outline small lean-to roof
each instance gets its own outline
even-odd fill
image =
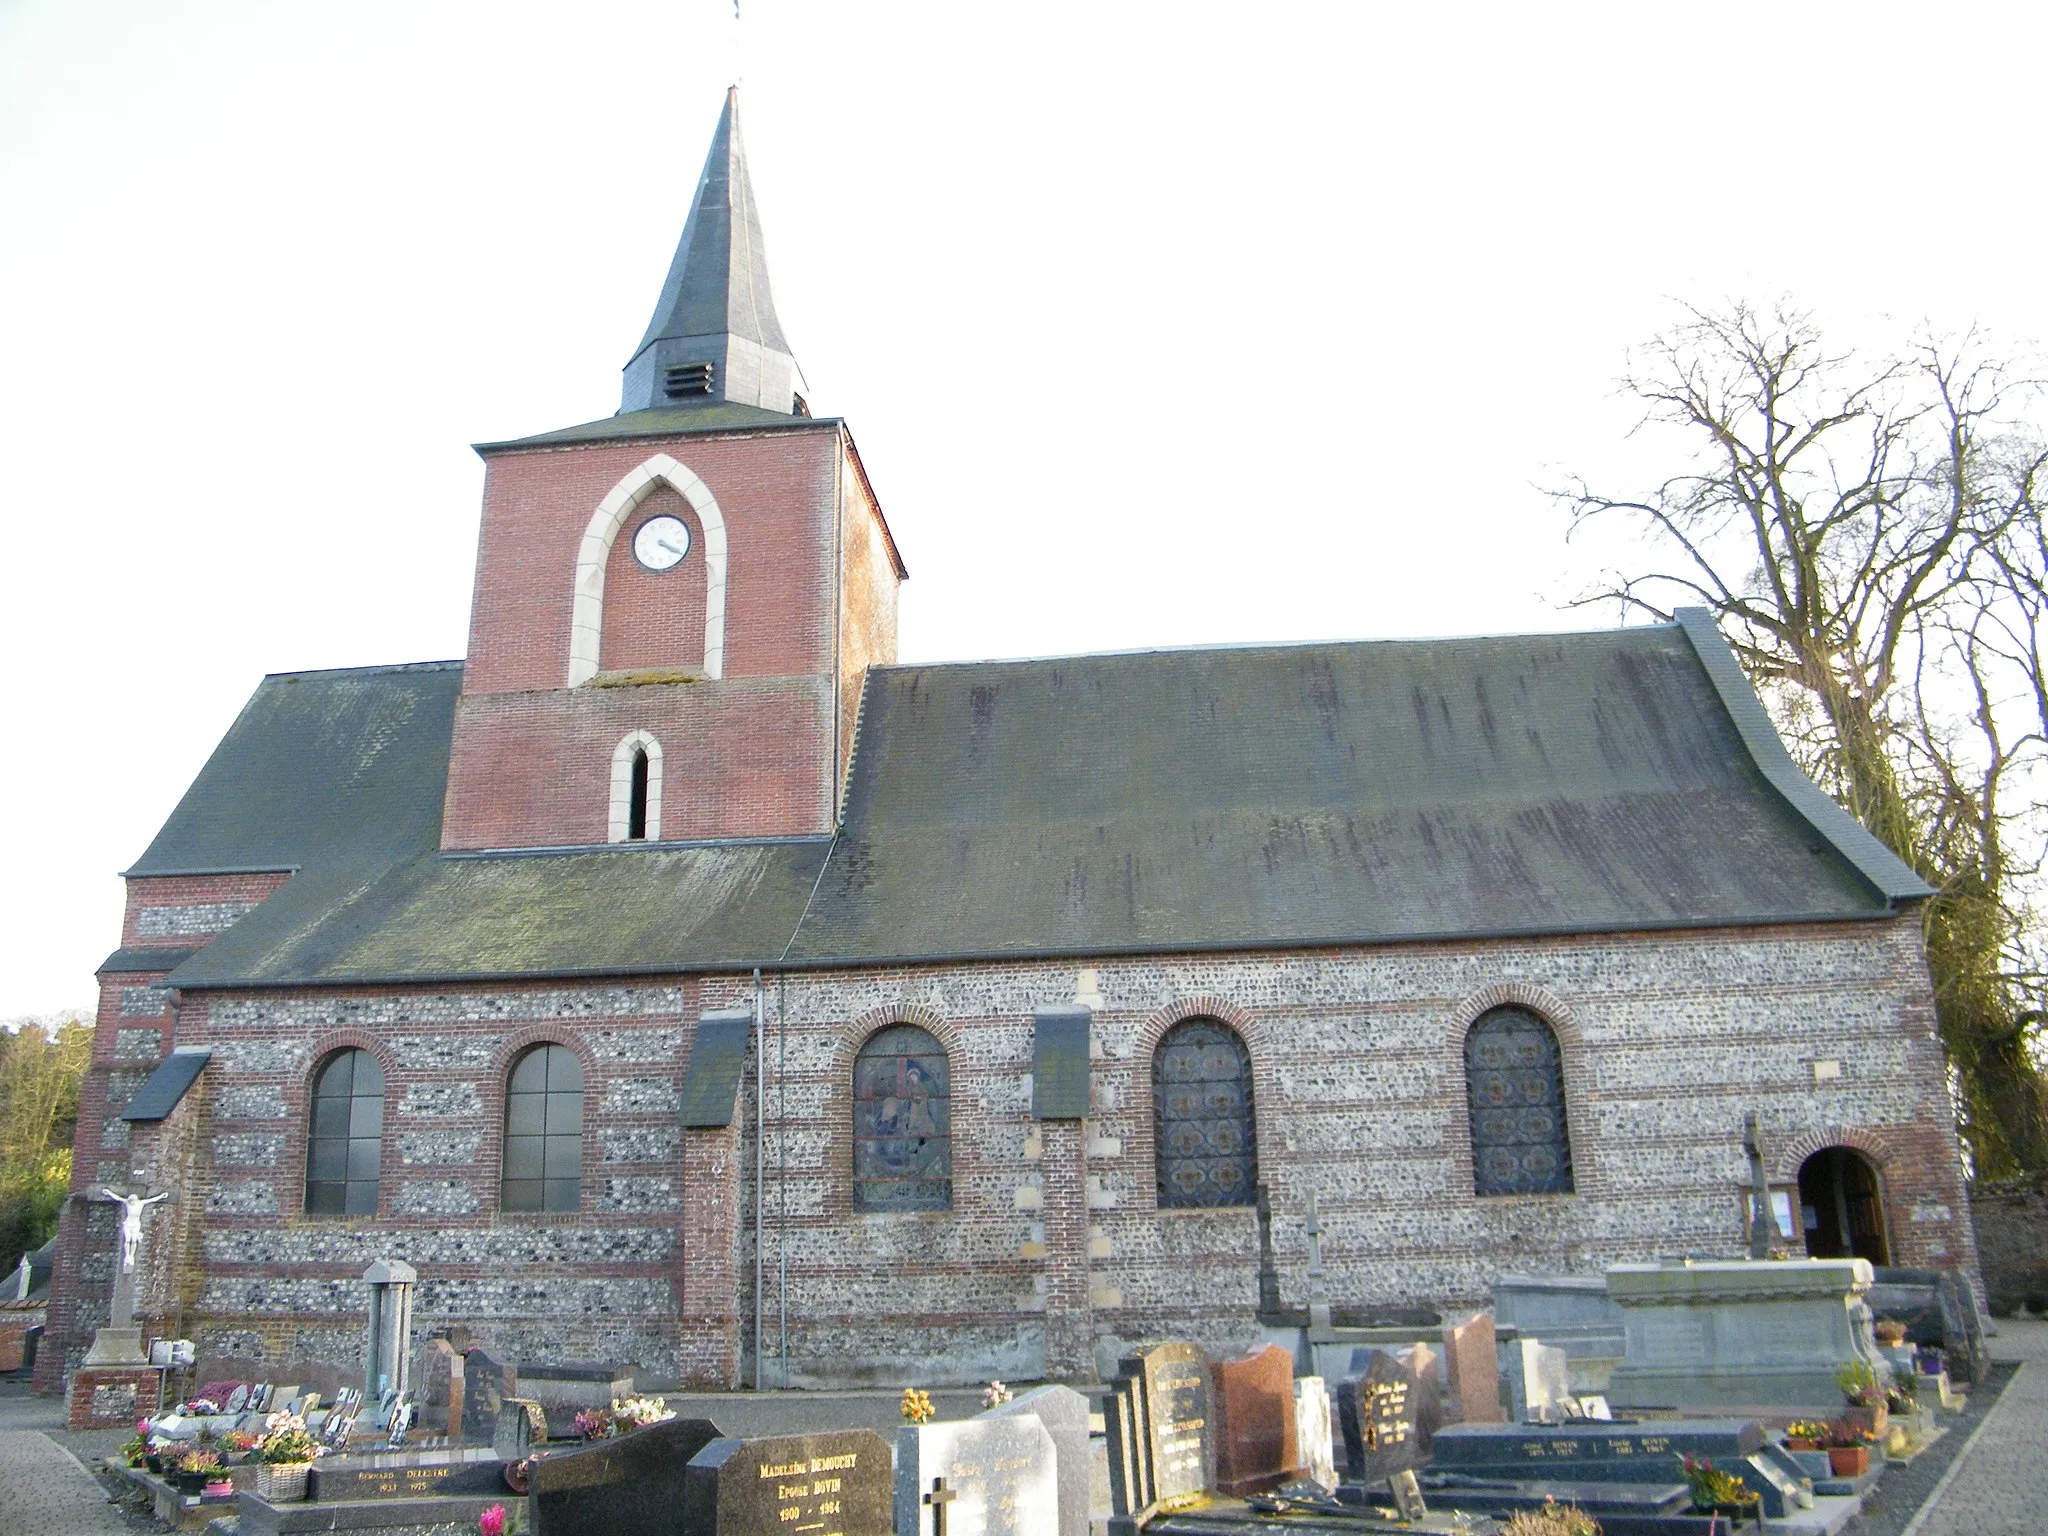
[[[347,985],[1323,945],[1872,919],[1930,893],[1924,883],[1797,773],[1712,626],[1691,616],[1674,625],[1580,634],[1210,649],[876,669],[869,677],[842,830],[835,838],[468,854],[436,852],[423,814],[368,854],[350,855],[338,832],[284,889],[170,975],[175,986]],[[222,747],[200,797],[270,804],[259,787],[207,782],[223,759],[257,775],[311,771],[292,752]],[[401,752],[418,784],[377,790],[370,802],[438,808],[447,757]],[[350,789],[331,812],[339,825],[356,818]],[[352,761],[346,742],[319,738],[325,753]]]
[[[168,1118],[212,1058],[212,1048],[200,1046],[177,1046],[161,1060],[143,1086],[121,1112],[119,1118],[129,1122],[155,1122]]]

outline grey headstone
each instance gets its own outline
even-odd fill
[[[1522,1339],[1508,1345],[1510,1393],[1514,1419],[1521,1422],[1557,1422],[1563,1417],[1559,1402],[1571,1394],[1567,1356],[1563,1349],[1545,1345],[1534,1339]]]
[[[1330,1398],[1326,1382],[1320,1376],[1299,1377],[1294,1383],[1298,1446],[1303,1474],[1328,1491],[1334,1491],[1339,1482],[1335,1467]]]
[[[1058,1482],[1054,1441],[1035,1415],[1024,1414],[995,1419],[981,1418],[902,1427],[897,1434],[894,1509],[895,1536],[1059,1536]],[[935,1499],[944,1500],[943,1521],[935,1519]]]
[[[601,1532],[608,1536],[666,1536],[675,1531],[690,1459],[720,1436],[717,1426],[708,1420],[676,1418],[566,1451],[553,1452],[531,1464],[527,1493],[533,1536],[575,1536],[579,1533]]]
[[[1058,1489],[1058,1529],[1061,1536],[1088,1536],[1094,1454],[1089,1433],[1090,1407],[1087,1396],[1067,1386],[1047,1385],[1022,1393],[1010,1402],[988,1410],[979,1417],[987,1419],[1029,1414],[1039,1420],[1053,1441]]]
[[[544,1443],[549,1435],[544,1411],[537,1401],[513,1397],[502,1400],[493,1435],[492,1444],[494,1452],[506,1461],[517,1461],[528,1456],[532,1448]]]

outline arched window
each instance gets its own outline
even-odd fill
[[[615,746],[611,772],[608,841],[613,842],[647,840],[660,841],[662,817],[662,748],[656,737],[641,729],[629,734]]]
[[[1256,1169],[1251,1063],[1238,1034],[1216,1019],[1192,1018],[1175,1025],[1160,1041],[1153,1060],[1158,1202],[1161,1207],[1245,1207],[1255,1203]]]
[[[1476,1192],[1480,1196],[1573,1192],[1573,1181],[1561,1055],[1555,1032],[1546,1021],[1522,1008],[1504,1007],[1489,1011],[1473,1024],[1465,1039],[1465,1056]]]
[[[540,1044],[521,1055],[513,1067],[507,1085],[501,1209],[518,1212],[576,1212],[580,1207],[583,1077],[578,1059],[566,1046]]]
[[[868,1040],[855,1059],[853,1077],[853,1203],[856,1210],[883,1211],[949,1210],[951,1206],[950,1077],[945,1049],[930,1033],[913,1025],[897,1024],[879,1031]]]
[[[314,1081],[308,1148],[304,1210],[315,1215],[370,1215],[376,1213],[385,1078],[373,1054],[354,1048],[337,1052],[321,1066]]]

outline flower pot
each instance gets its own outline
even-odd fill
[[[273,1504],[303,1501],[306,1497],[310,1463],[265,1463],[258,1468],[256,1491],[259,1497]]]
[[[1856,1478],[1868,1473],[1870,1450],[1868,1446],[1860,1445],[1851,1447],[1830,1447],[1828,1453],[1832,1474],[1839,1478]]]
[[[1880,1403],[1875,1405],[1859,1404],[1848,1407],[1841,1416],[1842,1421],[1880,1436],[1884,1435],[1889,1426],[1889,1409],[1887,1405]]]
[[[234,1496],[235,1490],[232,1479],[224,1477],[206,1481],[201,1490],[202,1497],[224,1499]]]
[[[1802,1438],[1788,1437],[1783,1442],[1786,1449],[1792,1451],[1805,1451],[1809,1452],[1821,1449],[1819,1441],[1809,1438]]]

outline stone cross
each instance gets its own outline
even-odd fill
[[[121,1248],[110,1312],[109,1326],[122,1329],[133,1324],[137,1267],[142,1236],[142,1213],[149,1206],[169,1198],[169,1191],[147,1198],[119,1193],[102,1186],[102,1194],[106,1200],[122,1207]]]
[[[1309,1289],[1310,1331],[1328,1331],[1333,1324],[1321,1243],[1321,1230],[1315,1193],[1308,1194],[1305,1225],[1310,1254],[1306,1275]]]
[[[934,1536],[946,1536],[946,1506],[958,1498],[957,1493],[947,1486],[946,1479],[942,1476],[934,1479],[932,1490],[924,1496],[923,1502],[932,1507],[933,1515]]]
[[[1776,1245],[1777,1231],[1776,1217],[1766,1170],[1763,1137],[1758,1114],[1753,1111],[1745,1113],[1744,1142],[1750,1168],[1752,1214],[1749,1233],[1749,1257],[1754,1260],[1769,1259]]]

